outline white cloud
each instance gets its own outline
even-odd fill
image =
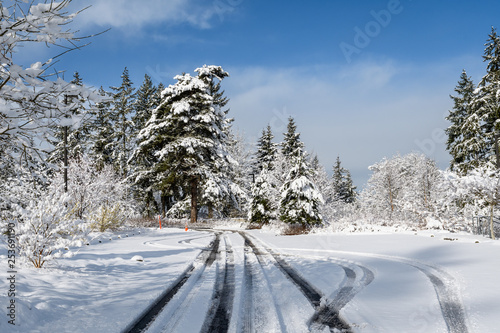
[[[253,140],[260,136],[262,129],[270,122],[277,140],[281,141],[288,115],[294,116],[306,148],[317,153],[322,162],[329,171],[338,154],[346,167],[356,171],[357,184],[360,188],[367,179],[369,174],[367,167],[385,157],[389,157],[397,153],[405,154],[414,151],[420,151],[437,160],[441,167],[445,168],[450,160],[443,141],[433,139],[433,132],[437,129],[443,129],[448,125],[444,118],[452,104],[449,96],[455,86],[464,63],[457,59],[421,67],[387,61],[360,63],[346,67],[320,66],[289,68],[226,68],[232,76],[223,84],[230,99],[231,114],[235,119],[235,127],[245,130],[246,136]],[[421,142],[428,143],[422,149]]]
[[[80,24],[87,26],[90,24],[95,24],[103,27],[130,28],[140,28],[152,24],[156,24],[162,22],[173,25],[183,23],[187,23],[200,28],[209,28],[211,19],[214,15],[218,14],[217,9],[212,2],[204,2],[196,0],[115,0],[90,0],[88,3],[91,7],[82,12],[77,19]],[[79,3],[75,5],[81,6],[83,4]]]

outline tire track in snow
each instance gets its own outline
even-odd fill
[[[286,277],[293,282],[312,305],[316,312],[312,319],[312,323],[315,327],[310,326],[312,328],[328,326],[332,332],[335,330],[343,332],[352,332],[351,328],[340,315],[338,310],[335,307],[335,300],[332,302],[322,302],[325,296],[306,280],[279,255],[275,253],[270,249],[266,248],[267,253],[274,259],[275,265],[279,268]],[[258,249],[247,234],[240,232],[240,234],[257,255],[265,256],[266,254]],[[352,290],[351,286],[346,286],[343,293],[338,293],[339,297],[337,303],[341,303],[341,300],[347,299],[347,303],[354,295],[348,297],[348,291]],[[349,271],[348,277],[345,281],[354,281],[356,275],[353,270],[346,267],[346,276]]]
[[[468,333],[468,327],[466,321],[466,314],[458,292],[454,287],[453,282],[453,278],[447,273],[431,266],[410,264],[412,266],[416,268],[425,274],[433,285],[437,295],[441,310],[449,332],[452,333]]]
[[[340,310],[350,302],[360,291],[371,283],[374,279],[374,275],[372,271],[365,267],[358,264],[348,263],[352,266],[356,266],[351,268],[346,265],[344,260],[336,259],[335,262],[344,270],[346,278],[344,280],[340,285],[338,290],[334,294],[336,295],[330,300],[326,299],[324,304],[319,308],[311,319],[309,327],[317,331],[322,331],[325,326],[331,326],[328,324],[336,319],[332,318],[331,319],[332,313],[340,313]],[[353,268],[356,268],[364,273],[360,279],[359,279]]]
[[[251,250],[247,243],[247,240],[245,240],[244,253],[244,280],[243,309],[244,313],[242,323],[242,327],[241,329],[242,333],[248,333],[253,332],[253,320],[254,312],[253,295],[254,274],[251,262],[249,260],[249,253]]]
[[[281,311],[277,306],[277,301],[273,292],[269,278],[264,268],[266,262],[264,258],[265,254],[254,251],[249,243],[248,239],[244,239],[244,274],[245,284],[243,309],[244,313],[241,332],[245,333],[256,332],[277,331],[286,332],[286,326]],[[266,309],[265,304],[273,303],[275,309]],[[265,291],[259,289],[259,287],[266,289]],[[260,269],[260,274],[256,271]],[[254,266],[260,267],[258,269]]]
[[[235,277],[234,256],[232,248],[226,236],[224,237],[225,243],[225,261],[222,266],[222,260],[219,260],[217,270],[218,270],[214,292],[212,299],[212,306],[209,310],[205,319],[201,332],[206,333],[221,333],[228,332],[232,312],[235,289]]]
[[[468,333],[469,329],[467,323],[467,315],[454,277],[442,269],[412,259],[401,257],[377,254],[345,251],[339,251],[335,250],[330,252],[366,257],[376,258],[405,264],[413,267],[424,273],[433,286],[441,309],[442,315],[447,327],[449,333]]]
[[[195,270],[195,263],[201,261],[204,267],[209,267],[214,261],[219,247],[220,239],[220,234],[216,234],[215,238],[207,249],[202,250],[198,256],[179,277],[175,280],[173,284],[158,297],[156,301],[151,304],[142,315],[127,328],[124,332],[129,333],[136,333],[145,332],[150,324],[153,322],[161,311],[181,288],[191,276]]]

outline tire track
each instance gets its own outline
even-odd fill
[[[216,234],[216,236],[207,249],[202,250],[198,256],[179,277],[175,280],[173,284],[158,297],[146,310],[143,314],[126,329],[123,331],[126,333],[136,333],[145,332],[150,324],[153,322],[161,311],[181,288],[191,276],[195,270],[195,263],[201,261],[205,267],[210,267],[214,261],[219,247],[220,239],[220,234]]]
[[[212,299],[213,304],[208,312],[201,330],[202,333],[221,333],[228,332],[232,312],[235,289],[235,278],[234,255],[232,248],[228,241],[227,237],[224,237],[225,245],[225,260],[224,265],[218,265],[223,261],[219,259],[217,270],[218,270],[214,292]],[[212,261],[215,260],[215,255]]]
[[[251,250],[247,243],[245,239],[244,254],[244,280],[243,309],[244,313],[242,322],[241,331],[243,333],[248,333],[253,332],[253,322],[254,312],[253,295],[254,274],[251,262],[249,260],[249,253]]]
[[[344,261],[337,258],[336,263],[344,270],[346,278],[340,285],[333,299],[326,301],[327,303],[318,309],[311,319],[309,327],[317,331],[322,331],[325,326],[329,326],[331,331],[332,329],[329,323],[334,322],[336,318],[332,318],[332,313],[340,313],[340,310],[350,302],[360,291],[371,283],[374,279],[374,275],[372,271],[365,267],[358,264],[349,264],[354,266],[363,272],[361,279],[357,279],[358,276],[354,270],[342,263]],[[350,332],[350,330],[345,330],[346,332]],[[326,309],[331,308],[333,311]]]
[[[311,304],[316,311],[312,321],[315,326],[328,326],[331,331],[338,330],[342,332],[352,332],[351,328],[344,319],[340,315],[338,310],[333,306],[334,302],[328,302],[322,305],[321,299],[325,296],[306,280],[282,258],[271,250],[266,248],[267,252],[274,258],[274,263],[282,272],[286,277],[294,283]],[[240,232],[240,234],[257,255],[268,255],[258,249],[247,234]],[[354,271],[350,270],[349,275],[355,279],[355,275]],[[347,293],[347,288],[343,294]],[[342,300],[344,296],[345,295],[341,295]],[[351,280],[349,277],[347,281]]]
[[[445,283],[444,279],[451,281],[454,279],[446,273],[430,266],[425,267],[421,265],[409,264],[425,274],[433,285],[438,299],[442,314],[448,329],[448,332],[453,333],[467,333],[469,332],[467,324],[465,311],[459,295],[450,284]],[[443,278],[439,278],[438,274],[443,276]]]
[[[461,299],[460,293],[456,285],[454,277],[445,271],[441,269],[428,264],[407,258],[379,254],[337,251],[333,252],[351,255],[381,259],[405,264],[413,267],[424,273],[433,286],[438,300],[441,311],[449,333],[467,333],[470,331],[467,323],[467,317],[464,305]]]
[[[249,243],[248,239],[244,239],[244,269],[245,289],[243,309],[244,315],[242,322],[242,333],[274,331],[280,330],[285,333],[287,332],[284,318],[281,311],[277,306],[276,295],[272,292],[271,281],[264,267],[267,263],[264,257],[268,255],[254,251]],[[271,303],[275,305],[273,310],[264,308],[266,303]],[[259,276],[256,269],[260,269],[261,273]],[[267,290],[258,290],[267,287]],[[253,257],[256,261],[250,261]],[[275,324],[274,328],[271,324]]]

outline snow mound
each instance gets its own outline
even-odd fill
[[[144,260],[144,258],[143,257],[139,255],[136,255],[131,258],[132,261],[136,261],[143,262]]]
[[[436,219],[432,218],[428,218],[427,220],[426,227],[429,229],[442,229],[443,227],[443,226],[442,222]]]

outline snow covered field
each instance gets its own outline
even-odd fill
[[[452,234],[444,232],[385,232],[342,234],[316,234],[296,236],[277,236],[271,231],[258,230],[246,231],[186,231],[179,229],[145,229],[113,234],[106,234],[84,247],[72,258],[59,260],[47,269],[18,268],[15,283],[16,292],[15,327],[8,323],[7,308],[10,298],[6,297],[9,289],[6,246],[1,244],[0,259],[1,263],[0,302],[3,314],[0,323],[0,332],[127,332],[154,300],[175,283],[180,285],[147,332],[197,332],[223,328],[231,332],[281,332],[329,331],[326,326],[347,324],[353,332],[491,332],[500,327],[500,291],[498,287],[500,242],[465,234]],[[179,276],[188,277],[179,284]]]

